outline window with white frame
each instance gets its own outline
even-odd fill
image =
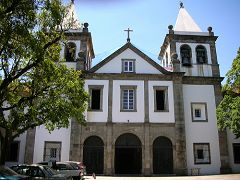
[[[209,143],[195,143],[193,144],[194,158],[194,163],[197,164],[210,164],[211,162],[210,151],[210,147]]]
[[[136,111],[136,86],[121,86],[121,111]]]
[[[202,102],[194,102],[192,103],[191,104],[192,121],[194,122],[206,122],[208,121],[207,112],[207,104]]]
[[[131,73],[135,72],[135,59],[122,59],[122,72],[129,73]]]
[[[168,111],[168,87],[166,86],[155,86],[153,87],[154,91],[154,109],[155,113],[157,111]]]
[[[102,106],[103,90],[103,85],[90,85],[88,86],[89,90],[90,99],[89,106],[89,110],[94,111],[100,111],[102,110]]]
[[[57,142],[45,141],[44,152],[43,161],[60,161],[61,159],[61,142]]]

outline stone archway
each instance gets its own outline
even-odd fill
[[[123,134],[118,137],[115,143],[115,174],[141,174],[142,166],[142,146],[141,142],[137,136],[133,134],[129,133],[125,133],[127,134]]]
[[[161,136],[157,138],[156,138],[153,143],[153,173],[156,174],[172,174],[173,172],[173,151],[172,144],[171,140],[166,137]]]
[[[97,136],[90,136],[84,141],[83,152],[83,163],[85,164],[87,173],[90,174],[94,173],[97,174],[103,174],[104,160],[104,144],[102,140],[102,139]]]

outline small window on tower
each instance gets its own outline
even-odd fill
[[[195,117],[201,117],[201,109],[195,109]]]
[[[200,159],[204,159],[203,149],[197,149],[197,158]]]
[[[211,164],[210,149],[210,144],[208,143],[193,143],[194,159],[194,164]]]
[[[192,121],[195,122],[206,122],[208,121],[207,112],[207,103],[203,102],[192,102],[191,105],[192,117]]]
[[[167,87],[160,87],[156,86],[155,88],[154,86],[154,103],[155,105],[154,110],[157,111],[168,111],[168,98]]]
[[[102,110],[102,92],[103,86],[89,86],[90,101],[89,104],[89,110]]]

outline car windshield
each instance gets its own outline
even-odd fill
[[[18,175],[18,174],[9,168],[4,166],[0,166],[0,174],[5,175]]]
[[[73,168],[79,170],[81,168],[75,163],[69,163]]]
[[[47,166],[43,166],[44,170],[46,170],[49,174],[51,176],[55,175],[56,173],[57,175],[56,171],[55,171],[49,167]]]
[[[66,163],[57,163],[56,166],[57,164],[57,169],[60,170],[74,170],[74,168],[70,165]]]

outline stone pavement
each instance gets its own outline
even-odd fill
[[[96,179],[99,180],[240,180],[240,174],[229,174],[225,175],[218,175],[194,176],[180,176],[162,177],[128,177],[106,176],[96,176]],[[91,176],[85,176],[85,180],[93,180],[95,179]]]

